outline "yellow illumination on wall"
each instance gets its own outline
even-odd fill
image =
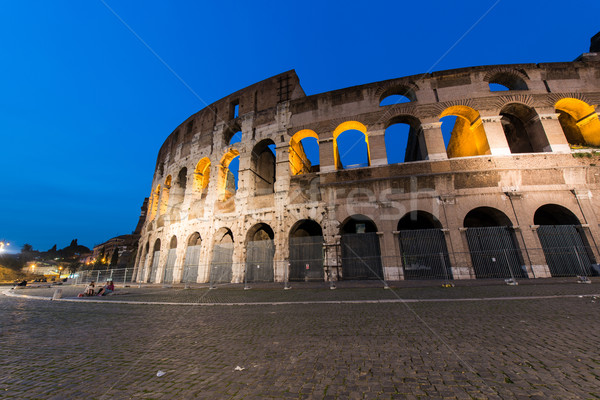
[[[211,162],[207,157],[203,157],[198,163],[195,169],[194,174],[194,190],[200,192],[207,188],[209,183],[210,175],[210,170]]]
[[[166,179],[165,180],[164,186],[161,195],[160,202],[159,215],[166,213],[168,204],[170,189],[171,182],[172,180],[171,175],[168,175]]]
[[[569,123],[563,118],[559,117],[561,124],[569,142],[573,142],[573,136],[577,136],[578,132],[586,143],[580,143],[595,146],[600,146],[600,121],[594,107],[581,100],[570,98],[565,98],[558,101],[555,105],[556,110],[561,113],[565,113],[571,116],[575,123],[574,126],[564,126]],[[570,134],[572,130],[578,131]]]
[[[154,219],[157,213],[158,209],[158,203],[161,192],[161,185],[159,184],[152,193],[151,195],[150,202],[150,220]]]
[[[311,164],[306,155],[301,141],[302,140],[309,137],[314,138],[318,141],[318,135],[312,130],[305,129],[294,134],[290,141],[289,159],[292,175],[297,175],[310,172],[311,168]]]
[[[440,118],[447,116],[453,115],[458,117],[455,124],[448,144],[447,153],[449,158],[485,155],[490,154],[490,149],[486,134],[481,121],[479,112],[467,106],[460,105],[449,107],[440,114]]]
[[[240,155],[239,151],[231,147],[223,156],[220,161],[219,169],[218,186],[217,188],[219,196],[219,201],[224,201],[228,199],[234,195],[235,191],[231,191],[227,189],[227,183],[229,172],[229,165],[233,159]]]
[[[337,137],[342,133],[349,130],[358,130],[364,134],[365,140],[367,147],[367,151],[368,165],[371,165],[370,149],[368,139],[367,129],[365,125],[357,121],[347,121],[337,126],[333,133],[333,143],[334,163],[337,169],[343,169],[343,168],[339,154],[337,143]]]

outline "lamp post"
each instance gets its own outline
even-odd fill
[[[59,266],[58,269],[58,281],[60,281],[60,278],[63,267],[61,266]]]
[[[10,243],[4,240],[0,240],[0,254],[4,249],[4,247],[6,247],[10,245]]]

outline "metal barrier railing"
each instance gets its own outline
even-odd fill
[[[597,263],[592,248],[583,246],[565,246],[522,250],[517,248],[504,248],[467,252],[439,252],[374,258],[371,254],[361,257],[360,253],[353,258],[337,256],[303,260],[281,261],[270,260],[236,263],[223,261],[193,265],[176,266],[171,262],[163,268],[117,269],[91,270],[80,271],[70,276],[72,283],[102,282],[112,279],[115,284],[142,283],[183,284],[187,286],[193,284],[205,284],[211,287],[225,283],[244,283],[245,287],[264,282],[281,282],[288,286],[290,282],[307,281],[333,282],[340,280],[365,279],[378,280],[435,280],[449,282],[456,279],[504,279],[513,283],[522,279],[546,277],[578,277],[585,281],[587,277],[600,275],[600,267]],[[345,263],[351,263],[354,268],[345,268]],[[363,269],[369,269],[369,274],[364,273]],[[363,265],[362,270],[355,265]]]

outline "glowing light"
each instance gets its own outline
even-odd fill
[[[364,136],[367,147],[367,161],[369,165],[371,165],[370,150],[369,146],[367,130],[366,126],[361,123],[357,121],[347,121],[337,126],[333,133],[333,144],[334,162],[337,169],[343,169],[342,163],[341,161],[337,144],[337,137],[342,133],[349,130],[356,130],[362,132]]]

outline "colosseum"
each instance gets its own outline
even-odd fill
[[[591,50],[571,62],[478,66],[405,77],[306,96],[293,69],[226,96],[188,118],[167,137],[159,152],[153,178],[147,218],[141,232],[135,271],[136,281],[161,283],[330,281],[356,279],[406,280],[411,279],[515,279],[598,275],[600,189],[600,34],[593,36]]]

